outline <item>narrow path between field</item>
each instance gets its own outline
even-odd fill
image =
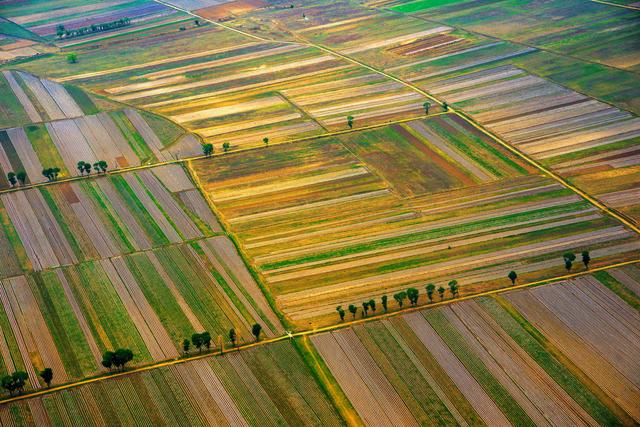
[[[626,5],[600,0],[589,0],[596,3],[598,3],[613,6],[632,10],[636,10],[640,11],[640,7],[631,5]]]
[[[542,280],[483,292],[425,304],[417,306],[407,306],[395,311],[374,315],[329,326],[293,333],[287,331],[284,335],[239,346],[234,349],[221,353],[217,351],[163,361],[142,366],[121,372],[108,373],[103,375],[72,382],[15,396],[0,399],[0,405],[44,395],[88,384],[143,372],[184,363],[209,357],[216,357],[222,354],[247,350],[255,347],[290,339],[300,338],[304,339],[317,334],[338,330],[365,323],[382,320],[418,311],[440,307],[459,302],[484,297],[491,296],[522,289],[540,286],[587,275],[632,264],[640,263],[640,258],[634,260],[618,263]]]

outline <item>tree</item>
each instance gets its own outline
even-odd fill
[[[113,362],[114,354],[114,353],[110,351],[106,351],[103,355],[102,365],[106,368],[110,370],[111,370],[114,364]]]
[[[1,382],[3,388],[7,389],[12,396],[15,391],[21,392],[23,390],[27,380],[28,380],[28,374],[23,371],[16,371],[11,374],[3,376]]]
[[[15,186],[17,182],[16,178],[16,174],[13,172],[9,172],[7,175],[7,177],[8,181],[12,188],[15,187]]]
[[[193,333],[191,339],[192,343],[200,353],[203,345],[203,338],[201,334],[199,333]]]
[[[50,387],[53,377],[53,370],[50,368],[45,368],[44,370],[40,372],[40,376],[46,384],[48,388],[49,387]]]
[[[368,303],[369,303],[369,306],[375,314],[376,311],[376,303],[374,299],[370,299]]]
[[[415,288],[409,288],[406,292],[411,305],[413,306],[417,305],[417,304],[419,297],[419,291]]]
[[[429,113],[429,109],[431,105],[429,102],[424,102],[423,105],[425,111],[425,115],[428,115]]]
[[[586,251],[582,251],[581,255],[582,257],[582,261],[585,266],[585,267],[588,271],[589,267],[589,264],[591,260],[591,258],[589,252],[590,251],[584,250]]]
[[[440,295],[440,300],[443,300],[446,289],[441,286],[438,289],[439,297]]]
[[[118,348],[114,353],[113,360],[113,364],[118,367],[122,370],[124,370],[126,364],[132,360],[134,356],[132,351],[130,349]]]
[[[197,19],[195,20],[194,21],[194,22],[196,26],[200,26],[200,23],[198,19]]]
[[[48,179],[48,181],[52,181],[52,173],[50,168],[46,168],[42,170],[42,175]]]
[[[508,277],[511,281],[513,286],[514,285],[515,285],[516,280],[518,276],[517,277],[517,273],[515,271],[511,271],[508,273]]]
[[[236,346],[236,342],[237,338],[235,329],[231,328],[228,335],[231,342],[234,347]]]
[[[211,341],[212,339],[210,333],[207,331],[206,331],[201,334],[202,343],[206,350],[209,350],[211,346]]]
[[[361,317],[366,317],[368,315],[369,305],[368,301],[366,301],[362,303],[363,312],[363,316]]]
[[[65,28],[64,25],[60,24],[61,25],[57,25],[56,30],[56,34],[58,38],[62,37],[62,34],[63,36],[65,32]]]
[[[572,264],[574,264],[570,260],[565,258],[565,268],[569,273],[572,268]]]
[[[182,346],[184,354],[188,354],[190,349],[190,344],[191,346],[190,340],[185,338],[183,341]]]
[[[449,107],[447,102],[443,102],[442,107],[444,112],[448,111]]]
[[[228,152],[230,148],[231,147],[229,142],[224,142],[222,147],[224,152]]]
[[[25,171],[19,171],[18,173],[17,171],[16,177],[19,183],[24,186],[27,178],[27,175]]]
[[[208,157],[212,155],[214,151],[214,147],[213,144],[209,143],[207,143],[202,145],[203,154]]]
[[[53,167],[52,169],[51,167],[52,176],[54,181],[58,179],[58,176],[61,170],[61,169],[57,167]]]
[[[448,284],[452,297],[456,297],[458,294],[458,284],[457,280],[451,280]]]
[[[357,312],[357,307],[355,305],[351,304],[350,304],[348,308],[349,312],[353,315],[352,316],[354,320]]]
[[[269,138],[268,137],[264,137],[263,140],[262,140],[266,147],[268,147],[269,142]]]
[[[403,291],[400,292],[395,294],[394,297],[400,308],[402,308],[404,303],[404,299],[407,298],[407,292]]]
[[[337,306],[336,309],[337,313],[338,312],[340,319],[341,323],[343,320],[344,322],[345,312],[342,307],[343,306]]]
[[[262,326],[259,324],[257,323],[252,326],[252,333],[257,341],[261,340],[260,339],[260,334],[262,330]]]
[[[384,311],[387,312],[388,304],[388,297],[387,295],[383,295],[381,298],[381,303]]]
[[[354,118],[353,116],[349,115],[347,118],[347,123],[350,129],[352,129],[353,128]]]
[[[67,56],[67,61],[72,64],[75,63],[77,63],[77,54],[75,53],[69,53]]]
[[[101,160],[97,162],[101,173],[105,173],[107,171],[108,167],[107,161]]]
[[[81,175],[83,175],[85,171],[85,164],[87,164],[83,161],[79,161],[77,164],[77,168]]]
[[[435,289],[435,285],[431,283],[430,283],[426,285],[426,291],[428,298],[430,302],[433,302],[433,296]]]

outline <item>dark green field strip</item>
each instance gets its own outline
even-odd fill
[[[96,372],[98,367],[84,335],[67,299],[59,279],[52,270],[40,273],[33,273],[28,276],[29,282],[41,312],[44,318],[65,368],[66,373],[72,378],[82,378]]]
[[[198,263],[189,253],[186,248],[176,247],[166,247],[154,251],[170,278],[205,329],[213,336],[221,335],[226,336],[230,328],[235,328],[246,340],[248,336],[248,331],[236,314],[226,302],[220,290],[217,289],[207,276],[206,272],[200,270]]]
[[[23,359],[9,320],[2,306],[0,306],[0,332],[2,332],[2,336],[9,350],[11,360],[5,360],[0,356],[0,374],[3,375],[9,373],[7,367],[12,364],[16,371],[17,370],[26,371]]]
[[[25,132],[41,164],[45,167],[58,167],[61,171],[59,177],[70,176],[70,174],[65,165],[64,161],[57,148],[53,142],[44,124],[32,124],[24,127]]]
[[[76,86],[68,84],[65,84],[64,87],[81,109],[85,115],[92,115],[97,114],[101,111],[95,104],[89,95],[83,90]]]
[[[441,310],[429,310],[422,313],[427,320],[467,369],[473,376],[502,411],[509,421],[518,426],[534,426],[535,424],[507,391],[487,369],[478,356],[473,353],[473,351],[465,341],[463,337],[449,322]]]
[[[24,248],[18,235],[0,199],[0,246],[3,256],[3,260],[0,264],[0,278],[5,278],[15,276],[21,274],[23,270],[27,270],[30,264]]]
[[[421,425],[455,425],[456,421],[447,408],[442,402],[414,364],[381,322],[377,322],[354,328],[359,338],[384,374],[396,390],[412,414]]]
[[[560,386],[588,413],[601,425],[621,425],[620,421],[604,404],[559,361],[542,345],[540,341],[546,342],[546,338],[532,325],[515,311],[506,311],[494,298],[482,298],[477,301],[514,341],[530,355],[545,371]]]
[[[15,95],[5,77],[0,72],[0,128],[14,127],[26,123],[30,121],[28,116],[17,97]],[[0,19],[0,32],[2,32],[2,22]]]
[[[110,116],[118,127],[131,148],[139,159],[141,164],[151,162],[157,162],[158,160],[155,155],[148,146],[144,139],[137,131],[133,125],[122,111],[117,111],[109,113]]]
[[[588,206],[583,201],[573,203],[503,216],[479,221],[475,221],[460,225],[449,226],[423,232],[413,233],[401,236],[383,239],[373,242],[360,244],[348,247],[295,259],[280,261],[262,265],[260,270],[267,271],[289,266],[304,264],[308,262],[326,260],[342,256],[388,247],[425,240],[436,239],[458,234],[472,232],[480,232],[487,227],[506,226],[520,222],[538,220],[542,223],[551,215],[570,213]]]
[[[177,140],[177,138],[185,133],[183,129],[174,123],[160,116],[144,111],[140,111],[141,115],[161,141],[162,145],[166,147],[170,145]]]
[[[131,349],[136,356],[135,363],[151,362],[151,357],[139,333],[121,300],[99,262],[90,261],[76,266],[63,268],[64,273],[72,288],[75,297],[81,308],[98,346],[102,352],[120,347]]]
[[[612,291],[636,310],[640,311],[640,298],[632,291],[627,288],[613,277],[609,273],[605,271],[601,271],[593,274],[596,279]]]
[[[0,147],[4,152],[9,162],[13,169],[5,172],[12,172],[17,173],[21,171],[25,171],[24,166],[9,137],[6,131],[0,131]],[[30,184],[33,177],[29,177],[27,174],[26,184]]]

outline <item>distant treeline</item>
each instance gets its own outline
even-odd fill
[[[58,25],[57,30],[57,38],[72,38],[94,33],[106,31],[127,26],[131,24],[130,18],[125,17],[115,21],[99,24],[92,24],[92,25],[75,29],[65,29],[64,25]]]

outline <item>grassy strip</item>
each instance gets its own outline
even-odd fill
[[[53,338],[58,352],[64,364],[65,369],[72,377],[81,378],[96,371],[97,367],[95,360],[73,311],[67,300],[61,285],[55,273],[50,271],[30,275],[30,284],[48,328]]]
[[[78,87],[70,84],[65,84],[64,86],[67,91],[75,101],[81,108],[85,115],[91,115],[98,114],[100,110],[91,99],[88,94]]]
[[[111,224],[111,226],[116,235],[120,237],[121,243],[120,248],[124,247],[125,252],[134,252],[135,248],[131,242],[133,239],[116,218],[115,213],[111,207],[107,205],[104,195],[98,193],[98,188],[93,185],[95,183],[86,181],[81,183],[81,185],[86,194],[98,205],[99,210],[106,219],[104,222]]]
[[[526,333],[537,342],[544,352],[539,351],[538,346],[530,343],[523,347],[525,351],[536,350],[533,354],[529,353],[558,383],[568,393],[588,412],[597,420],[603,419],[610,420],[613,425],[634,425],[633,421],[624,410],[617,405],[603,390],[539,331],[520,314],[511,303],[500,295],[494,297],[495,301],[517,322],[523,331],[519,335]],[[551,356],[561,367],[556,368],[549,359]],[[583,391],[587,394],[574,396],[575,393]],[[605,408],[602,408],[599,402],[603,404]],[[549,353],[546,357],[543,352]],[[510,334],[509,329],[504,329]],[[574,377],[574,381],[568,375]],[[495,319],[500,323],[499,318]],[[602,425],[609,425],[607,422]]]
[[[44,124],[32,124],[34,125],[29,125],[24,128],[26,134],[43,167],[59,167],[61,171],[59,177],[62,178],[69,177],[70,175],[61,156],[51,138]]]
[[[20,102],[15,95],[4,76],[0,74],[0,92],[2,99],[0,103],[0,128],[6,128],[26,123],[30,121]]]
[[[0,199],[0,224],[2,227],[7,240],[10,244],[10,248],[6,249],[10,252],[12,248],[20,268],[25,271],[32,269],[32,264],[29,258],[18,234],[5,208]],[[0,268],[0,272],[4,270],[4,268]]]
[[[429,310],[422,313],[436,331],[467,369],[483,388],[513,425],[522,426],[529,426],[534,427],[534,423],[503,386],[490,372],[465,341],[464,337],[452,326],[446,318],[442,310]]]
[[[536,219],[543,220],[551,215],[575,211],[586,204],[582,201],[574,203],[507,215],[497,218],[491,218],[459,225],[447,226],[427,231],[383,239],[373,242],[360,244],[327,252],[307,256],[295,259],[286,260],[265,264],[261,268],[263,272],[289,266],[303,264],[308,262],[324,260],[342,256],[391,246],[444,237],[456,234],[481,230],[488,227],[501,226],[522,221],[528,221]]]
[[[364,426],[364,423],[322,358],[315,348],[311,345],[307,336],[292,339],[292,344],[309,368],[312,375],[341,417],[347,426]]]
[[[622,284],[619,282],[606,271],[599,271],[592,274],[595,278],[618,296],[636,310],[640,311],[640,298],[633,292],[628,289]]]
[[[168,239],[146,209],[144,205],[139,199],[133,190],[122,175],[111,175],[110,180],[119,194],[123,199],[129,209],[139,224],[151,240],[154,246],[159,245],[164,245],[170,243]]]
[[[142,164],[146,163],[155,162],[158,160],[155,155],[148,146],[141,135],[137,131],[130,121],[122,111],[117,111],[109,114],[118,127],[126,140]]]
[[[134,179],[136,179],[144,190],[148,196],[172,227],[183,241],[187,239],[186,238],[181,231],[177,226],[171,217],[165,210],[163,205],[159,202],[151,191],[147,187],[138,174],[134,173]],[[145,210],[146,213],[146,207]]]
[[[72,249],[76,257],[81,260],[84,259],[84,255],[73,233],[70,229],[66,219],[58,208],[49,190],[42,186],[39,190],[56,221],[59,225],[65,237]]]
[[[177,140],[177,138],[185,133],[182,128],[170,121],[158,115],[145,111],[141,110],[140,114],[158,137],[162,145],[166,147],[170,145]]]
[[[8,318],[1,304],[0,307],[0,332],[2,332],[2,338],[7,343],[13,364],[16,370],[20,370],[25,371],[25,368],[22,356]],[[0,373],[4,374],[7,373],[7,362],[0,357]]]
[[[561,363],[545,348],[546,338],[530,324],[501,296],[493,298],[481,298],[477,301],[492,317],[513,340],[531,356],[560,387],[600,424],[610,426],[621,425],[620,421],[615,416],[589,389],[574,376],[570,370]]]

